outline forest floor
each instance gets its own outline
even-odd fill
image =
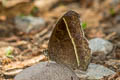
[[[120,1],[116,2],[114,2],[118,0],[91,0],[93,1],[87,0],[82,0],[78,1],[70,0],[47,0],[42,2],[38,1],[31,2],[28,0],[21,0],[21,2],[17,2],[12,4],[11,2],[11,5],[6,3],[3,8],[3,6],[1,0],[0,1],[0,80],[13,80],[14,76],[25,68],[30,66],[41,61],[46,61],[47,59],[43,54],[43,50],[47,49],[48,45],[48,41],[51,34],[47,32],[52,32],[54,26],[56,21],[66,12],[69,10],[71,10],[75,11],[79,13],[82,20],[84,22],[88,25],[85,29],[85,34],[88,40],[92,39],[97,37],[105,39],[109,41],[114,45],[114,50],[113,48],[112,52],[105,56],[107,57],[103,59],[99,58],[101,57],[96,57],[101,55],[95,55],[95,58],[92,59],[92,62],[97,64],[101,64],[114,71],[118,74],[120,75],[119,71],[120,69]],[[26,32],[27,28],[24,32],[24,27],[21,28],[23,29],[18,29],[15,23],[14,18],[17,16],[25,16],[27,15],[34,16],[43,18],[45,21],[45,26],[42,26],[34,30],[29,31],[31,32]],[[115,75],[111,77],[115,78]]]

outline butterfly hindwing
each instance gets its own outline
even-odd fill
[[[79,68],[83,70],[85,70],[87,67],[90,61],[91,55],[88,43],[86,38],[85,38],[83,30],[80,24],[80,18],[79,14],[73,11],[68,11],[67,13],[60,18],[55,26],[55,27],[49,41],[48,48],[48,52],[50,59],[56,61],[57,63],[61,63],[67,65],[72,68]]]

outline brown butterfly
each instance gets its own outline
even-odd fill
[[[91,51],[89,47],[88,42],[84,35],[84,32],[81,26],[80,18],[79,14],[73,11],[69,11],[60,18],[55,26],[55,27],[49,41],[48,47],[48,51],[49,57],[50,59],[57,62],[57,63],[61,63],[66,65],[74,69],[78,68],[82,70],[86,70],[91,59]]]

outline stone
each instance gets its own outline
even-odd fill
[[[45,27],[46,23],[46,21],[42,18],[38,17],[26,16],[17,16],[16,18],[15,16],[15,20],[16,28],[17,28],[22,31],[26,33],[32,32],[34,30],[38,31],[39,30],[44,27]]]
[[[111,52],[113,48],[113,44],[110,42],[101,38],[96,38],[89,40],[89,46],[91,49],[92,53],[99,52],[104,52],[102,53],[107,54]]]
[[[112,0],[110,4],[113,6],[116,6],[120,4],[120,0]]]
[[[75,73],[69,68],[61,64],[57,64],[57,63],[52,61],[48,62],[47,61],[45,62],[41,62],[38,64],[32,66],[26,69],[21,72],[16,76],[15,76],[14,80],[79,80],[79,79]]]
[[[120,15],[117,15],[115,18],[115,22],[118,23],[120,23]]]
[[[116,73],[115,72],[109,69],[108,68],[98,64],[90,63],[90,66],[89,64],[88,68],[86,72],[76,71],[76,74],[82,79],[93,80],[97,80],[101,79],[105,76],[111,75]]]

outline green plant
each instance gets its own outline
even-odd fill
[[[115,15],[115,11],[114,8],[110,8],[110,10],[109,11],[111,15]]]
[[[25,16],[22,12],[19,16],[19,17],[23,18]]]
[[[14,58],[13,57],[12,55],[13,51],[12,47],[8,47],[6,50],[6,54],[5,55],[10,58]]]
[[[36,14],[39,10],[39,8],[35,6],[34,6],[32,10],[30,15]]]
[[[87,22],[82,22],[82,27],[84,30],[87,26]]]

